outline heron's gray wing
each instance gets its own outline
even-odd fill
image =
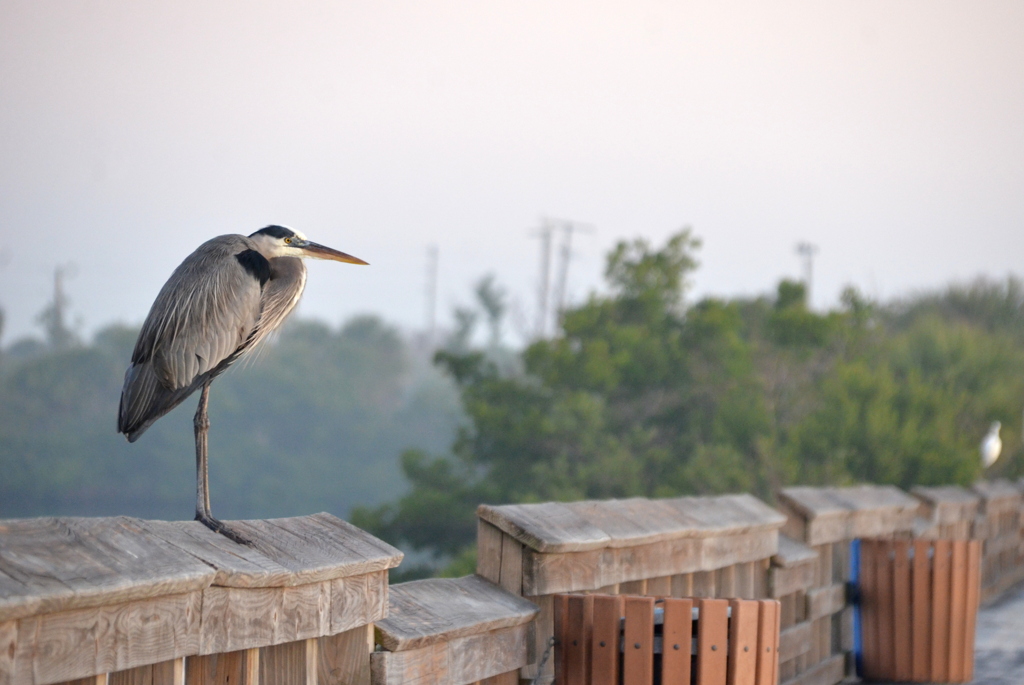
[[[238,260],[238,255],[251,249],[251,243],[241,235],[217,237],[202,245],[177,268],[160,292],[142,328],[125,380],[118,427],[131,438],[130,431],[133,426],[147,426],[179,403],[196,389],[196,380],[216,371],[223,362],[229,361],[244,344],[253,331],[260,316],[261,281]]]

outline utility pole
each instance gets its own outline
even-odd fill
[[[563,233],[563,239],[560,249],[560,262],[557,293],[556,298],[556,315],[560,323],[565,310],[567,297],[568,270],[572,256],[571,244],[573,232],[593,233],[594,228],[589,225],[566,220],[559,223]]]
[[[438,284],[439,252],[437,245],[428,245],[427,251],[426,304],[427,347],[431,352],[435,348],[436,328],[436,308]]]
[[[543,339],[546,334],[546,327],[548,316],[549,294],[551,247],[552,234],[554,227],[550,219],[544,218],[540,229],[536,234],[541,240],[540,282],[538,288],[538,310],[535,331],[536,338]]]
[[[813,271],[813,261],[815,256],[819,250],[818,246],[806,241],[803,241],[797,244],[796,249],[797,254],[803,259],[803,265],[804,275],[803,279],[806,290],[806,302],[808,309],[811,309],[812,299]]]

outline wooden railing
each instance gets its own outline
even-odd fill
[[[981,540],[981,599],[991,599],[1023,577],[1021,490],[1005,481],[970,488],[918,488],[912,497],[892,487],[790,488],[780,491],[776,510],[749,495],[491,506],[478,508],[478,577],[394,585],[389,601],[388,571],[403,558],[399,551],[327,513],[293,519],[233,522],[254,544],[240,546],[194,522],[155,522],[128,518],[0,520],[0,685],[45,685],[72,681],[94,685],[275,685],[279,683],[374,685],[438,681],[513,685],[519,677],[552,682],[554,661],[538,666],[554,632],[554,595],[565,594],[682,598],[779,599],[779,680],[786,685],[833,685],[854,672],[853,612],[846,585],[851,578],[851,541],[860,538]]]
[[[554,632],[554,596],[563,592],[681,597],[767,598],[769,561],[778,549],[778,530],[786,518],[750,495],[653,500],[641,499],[478,507],[478,574],[514,594],[523,596],[540,607],[536,633],[536,654],[542,654]],[[540,674],[535,664],[521,670],[523,679],[541,676],[541,682],[551,683],[555,673],[550,659]]]
[[[239,545],[195,522],[158,522],[127,518],[31,519],[0,522],[0,685],[44,685],[66,681],[156,685],[257,684],[266,685],[368,683],[373,623],[388,614],[388,569],[398,565],[403,553],[327,513],[292,519],[231,522],[253,545]]]

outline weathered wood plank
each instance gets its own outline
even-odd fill
[[[449,642],[434,643],[419,648],[398,652],[382,651],[371,654],[372,681],[376,685],[425,685],[442,682],[454,685],[468,684],[517,669],[526,665],[529,624],[523,624],[476,635],[456,638]]]
[[[210,587],[203,591],[201,640],[199,654],[211,654],[274,645],[325,635],[331,633],[331,581],[301,586],[280,588],[246,588]]]
[[[911,568],[909,556],[910,541],[897,539],[894,544],[893,589],[894,601],[893,605],[894,639],[894,667],[895,679],[904,682],[911,680],[913,671],[912,656],[912,632],[911,601],[912,597],[911,582]]]
[[[259,685],[318,685],[318,640],[314,638],[286,643],[260,649],[259,666]]]
[[[185,671],[186,685],[259,685],[259,676],[260,650],[252,649],[211,655],[188,657]]]
[[[780,659],[787,661],[804,654],[810,649],[812,636],[812,624],[808,622],[801,622],[780,631],[778,650]]]
[[[502,588],[515,595],[521,595],[523,587],[523,545],[509,535],[502,535],[502,541],[500,579],[499,584]]]
[[[359,627],[382,619],[388,615],[389,597],[388,571],[384,570],[353,577],[334,579],[330,584],[330,627],[329,634],[335,634]]]
[[[950,582],[951,586],[950,600],[949,679],[954,682],[963,682],[966,662],[964,629],[967,621],[967,541],[963,540],[952,541]]]
[[[806,592],[807,614],[808,620],[814,620],[837,613],[845,607],[845,585],[837,583],[828,587],[811,590]]]
[[[477,519],[477,574],[497,585],[500,581],[502,539],[504,535],[499,529],[482,519]]]
[[[760,606],[758,625],[756,671],[756,685],[777,685],[779,678],[778,672],[779,668],[780,603],[776,601],[761,601]]]
[[[845,655],[839,654],[832,657],[792,678],[783,681],[781,685],[834,685],[843,681],[845,674]]]
[[[197,653],[199,644],[201,591],[132,602],[110,606],[81,609],[20,619],[18,623],[18,638],[13,656],[13,685],[51,683],[128,669]]]
[[[966,602],[967,620],[964,633],[964,650],[966,657],[964,668],[964,679],[968,682],[973,681],[977,617],[980,595],[980,581],[981,541],[973,540],[968,542],[968,554],[966,592]]]
[[[786,520],[782,515],[750,495],[726,495],[715,497],[687,497],[663,500],[635,499],[598,502],[552,503],[495,506],[481,505],[477,512],[479,518],[492,524],[533,550],[549,554],[591,551],[608,548],[627,547],[631,548],[684,538],[702,538],[777,531]]]
[[[951,546],[948,540],[935,540],[932,575],[932,633],[930,679],[941,682],[948,680],[949,670],[949,638],[950,600]]]
[[[566,638],[561,646],[565,653],[564,661],[565,670],[564,685],[589,685],[590,649],[590,638],[592,634],[593,608],[593,596],[579,595],[569,595],[565,629]]]
[[[380,643],[386,649],[395,652],[421,647],[433,643],[530,622],[538,613],[538,607],[526,600],[510,593],[476,575],[455,579],[430,579],[394,585],[390,589],[389,615],[375,624]]]
[[[108,685],[184,685],[184,659],[182,658],[110,673],[107,679]]]
[[[136,529],[132,520],[125,517],[106,518],[45,518],[0,521],[0,569],[5,579],[0,585],[0,621],[72,609],[114,604],[172,594],[182,594],[209,586],[216,572],[205,564]]]
[[[770,596],[774,598],[781,598],[798,591],[806,591],[813,586],[817,572],[815,562],[811,561],[787,567],[773,567],[769,569],[768,581]]]
[[[320,637],[317,653],[318,659],[317,675],[319,685],[370,685],[370,655],[373,650],[373,627],[368,625],[349,630],[335,635]]]

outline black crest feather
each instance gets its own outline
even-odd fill
[[[257,235],[268,235],[275,238],[282,239],[289,237],[294,237],[296,234],[289,228],[277,225],[270,225],[251,234],[250,237],[253,237]]]

